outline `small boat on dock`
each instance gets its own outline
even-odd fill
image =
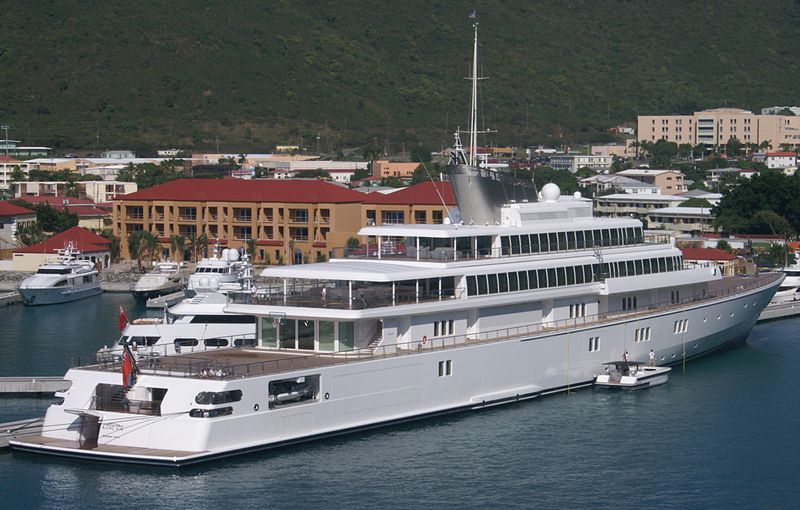
[[[605,363],[606,369],[604,373],[597,376],[594,383],[596,387],[613,389],[636,390],[659,385],[668,382],[670,367],[647,366],[647,362],[627,361],[616,361]]]

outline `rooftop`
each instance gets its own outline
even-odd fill
[[[35,212],[29,209],[18,206],[5,201],[0,201],[0,217],[8,217],[12,216],[25,215],[36,214]]]
[[[110,250],[111,241],[84,228],[77,226],[69,229],[63,232],[56,234],[45,241],[28,247],[14,250],[14,253],[45,253],[50,254],[54,253],[58,250],[63,249],[67,243],[71,241],[75,249],[85,253],[101,252]]]
[[[360,203],[365,199],[362,193],[320,180],[281,180],[203,179],[179,179],[141,190],[118,198],[120,200],[152,200],[204,202],[208,201],[231,202],[273,202],[296,203]]]

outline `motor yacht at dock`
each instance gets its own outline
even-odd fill
[[[155,264],[152,270],[141,277],[131,288],[131,293],[136,300],[140,302],[145,302],[149,299],[160,296],[182,291],[185,286],[185,279],[181,272],[180,264],[176,262],[166,261],[162,261]]]
[[[99,273],[91,261],[80,259],[81,252],[75,249],[73,243],[67,243],[64,248],[57,251],[57,262],[41,264],[36,273],[26,278],[20,283],[18,290],[25,305],[42,305],[55,304],[73,301],[100,294],[102,290],[100,286]]]
[[[199,293],[210,292],[217,292],[224,293],[250,288],[252,284],[252,269],[247,252],[241,253],[234,249],[221,249],[217,246],[210,257],[204,258],[197,263],[195,270],[189,277],[186,292],[190,297]]]
[[[517,184],[495,170],[473,167],[475,148],[468,157],[457,142],[447,171],[459,206],[444,224],[379,225],[363,227],[357,234],[369,247],[323,263],[268,267],[261,273],[279,285],[230,293],[223,311],[255,318],[255,345],[156,356],[132,371],[130,356],[91,359],[75,365],[63,378],[72,384],[46,412],[41,432],[12,440],[14,450],[116,462],[179,466],[405,421],[531,399],[594,384],[596,375],[622,351],[642,360],[653,350],[657,366],[673,365],[743,342],[784,277],[772,272],[751,277],[725,276],[713,268],[687,267],[672,238],[645,239],[641,222],[633,218],[593,217],[591,202],[577,194],[564,196],[555,184],[544,185],[539,197],[506,189]],[[477,61],[473,59],[473,85],[476,81]],[[477,55],[477,23],[473,54]]]

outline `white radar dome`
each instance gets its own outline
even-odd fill
[[[223,255],[227,261],[234,262],[239,260],[239,253],[237,250],[233,249],[228,249],[227,251],[227,255]]]
[[[561,193],[559,186],[553,183],[549,183],[544,185],[541,192],[542,200],[545,202],[556,202],[559,198]]]
[[[577,200],[581,199],[582,196],[580,192],[579,191],[575,191],[573,195],[573,198]]]

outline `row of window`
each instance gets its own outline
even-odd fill
[[[450,319],[451,320],[434,321],[434,337],[445,336],[450,336],[454,335],[454,320]]]
[[[641,227],[603,229],[580,231],[552,232],[550,233],[501,236],[502,255],[513,255],[535,253],[542,253],[589,248],[596,246],[606,247],[639,244],[643,243],[643,231]]]
[[[452,360],[446,360],[444,361],[439,361],[438,366],[438,376],[441,377],[451,376],[453,372],[453,365]]]
[[[574,318],[582,318],[586,316],[586,303],[580,303],[576,304],[569,304],[569,318],[573,319]]]
[[[674,322],[673,333],[675,334],[679,334],[684,333],[687,331],[688,327],[688,319],[682,319]]]
[[[651,340],[651,327],[645,327],[643,328],[638,328],[635,330],[634,341],[636,343],[646,342]]]
[[[680,269],[681,265],[681,256],[675,256],[595,264],[552,268],[504,273],[467,276],[467,288],[468,296],[483,295],[587,283],[597,282],[609,277],[621,277],[673,271]]]

